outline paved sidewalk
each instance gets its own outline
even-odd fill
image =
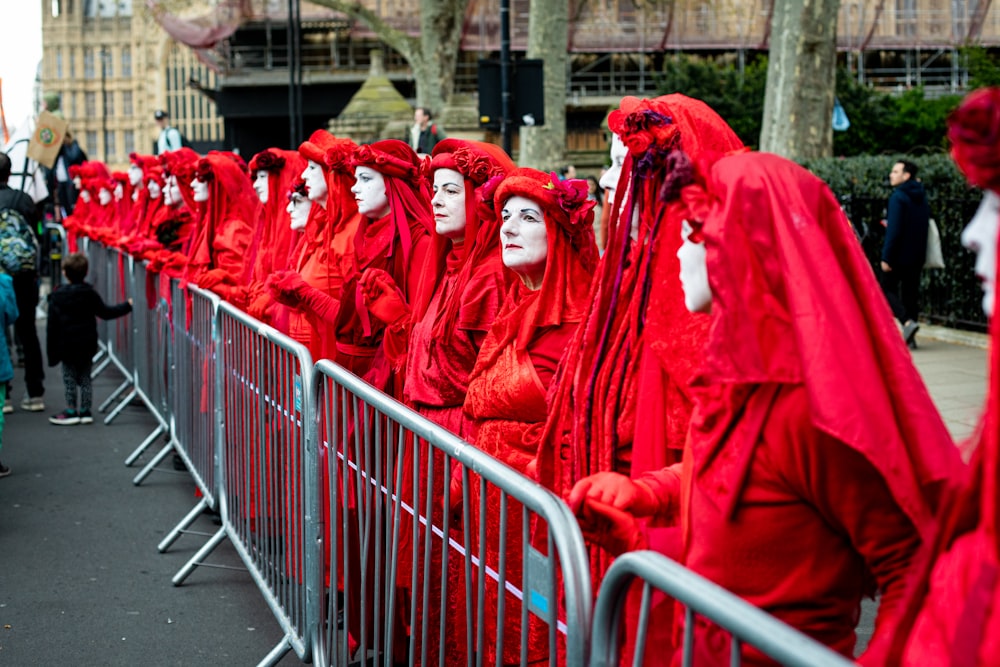
[[[156,545],[194,504],[194,485],[185,473],[155,472],[139,488],[131,485],[138,468],[125,468],[122,461],[155,426],[143,407],[128,407],[112,425],[61,427],[49,425],[47,417],[63,408],[59,369],[47,369],[46,412],[8,414],[0,459],[14,471],[11,476],[0,480],[0,666],[72,663],[76,665],[255,665],[282,638],[277,623],[227,541],[210,559],[237,569],[198,568],[181,588],[173,587],[169,579],[208,538],[185,535],[165,554],[158,554]],[[965,438],[972,432],[984,399],[987,367],[985,349],[933,340],[931,326],[917,336],[921,347],[912,355],[955,438]],[[121,379],[110,370],[95,382],[95,403],[105,399]],[[194,527],[209,533],[216,527],[204,517]],[[20,370],[14,383],[17,404],[24,386]],[[864,636],[874,606],[868,605],[861,631]],[[280,664],[301,664],[292,653]]]

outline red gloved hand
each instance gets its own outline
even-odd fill
[[[223,284],[219,283],[210,289],[220,296],[224,300],[244,310],[245,310],[249,299],[247,289],[241,286]]]
[[[155,272],[161,272],[163,268],[172,257],[173,253],[166,250],[160,250],[150,253],[148,270]]]
[[[628,551],[645,549],[647,545],[646,539],[633,515],[609,505],[596,501],[590,501],[586,506],[582,514],[578,514],[581,530],[585,540],[602,548],[612,555],[617,556]]]
[[[292,271],[278,271],[269,276],[265,283],[271,297],[277,302],[290,307],[299,308],[301,301],[299,292],[303,286],[308,287],[308,285],[299,273]]]
[[[410,309],[403,294],[390,274],[380,269],[367,269],[359,281],[367,308],[372,316],[389,326],[397,325],[410,318]]]
[[[568,504],[577,515],[593,502],[609,506],[615,509],[628,512],[637,517],[644,517],[654,515],[659,508],[660,502],[651,489],[642,482],[635,481],[622,474],[610,472],[600,472],[583,479],[576,483],[569,495]]]
[[[203,289],[213,290],[219,292],[213,288],[220,285],[234,285],[235,281],[225,270],[216,268],[208,271],[200,276],[197,281],[197,285]]]
[[[269,293],[260,293],[256,298],[251,300],[247,308],[248,314],[257,319],[265,322],[269,321],[271,316],[270,311],[274,303],[274,300]]]

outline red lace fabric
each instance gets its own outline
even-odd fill
[[[788,160],[770,154],[742,154],[718,160],[702,185],[694,183],[682,191],[695,220],[702,222],[712,296],[712,323],[704,361],[696,381],[698,393],[684,464],[668,470],[659,489],[668,506],[679,501],[687,566],[845,654],[853,649],[853,631],[861,594],[882,590],[876,634],[892,630],[903,591],[903,577],[920,542],[929,539],[942,491],[961,474],[962,463],[897,331],[871,271],[835,198],[821,181]],[[716,630],[699,623],[695,640],[711,657],[704,664],[725,660]],[[791,554],[788,534],[803,536]]]

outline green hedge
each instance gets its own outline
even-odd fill
[[[977,209],[981,196],[978,190],[970,189],[950,158],[944,153],[918,156],[860,156],[849,158],[832,158],[807,161],[804,165],[828,184],[840,200],[853,224],[864,234],[863,247],[874,268],[878,265],[885,231],[880,221],[885,218],[887,200],[891,192],[887,178],[893,164],[901,158],[910,159],[920,167],[919,177],[927,191],[932,214],[939,228],[946,269],[924,272],[922,310],[925,317],[933,322],[955,327],[986,331],[986,320],[981,308],[982,292],[973,272],[974,255],[961,246],[960,234]]]

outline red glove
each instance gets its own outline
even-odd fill
[[[161,272],[163,268],[172,257],[173,253],[164,249],[152,252],[149,257],[149,270],[155,272]]]
[[[337,313],[339,309],[339,301],[306,283],[299,273],[288,271],[274,273],[267,283],[272,297],[280,303],[305,311],[328,324],[335,324]]]
[[[257,319],[266,322],[270,320],[271,316],[270,312],[275,302],[271,295],[265,292],[260,294],[251,301],[247,309],[248,314]]]
[[[224,300],[244,310],[245,310],[249,299],[247,289],[241,286],[223,284],[219,283],[210,289],[220,296]]]
[[[215,288],[220,285],[233,285],[236,283],[227,271],[218,268],[207,271],[198,278],[197,283],[198,287],[218,292]]]
[[[364,272],[359,281],[367,308],[372,316],[391,327],[396,326],[408,320],[410,316],[410,309],[403,294],[390,274],[380,269],[369,269]]]
[[[585,540],[602,548],[614,557],[629,551],[638,550],[647,548],[646,539],[633,515],[609,505],[595,501],[590,501],[583,513],[578,515],[582,533]]]
[[[578,516],[591,504],[598,503],[622,511],[628,512],[637,517],[646,517],[656,514],[660,506],[659,499],[645,483],[633,480],[622,474],[610,472],[600,472],[585,478],[576,483],[569,495],[568,504]]]

